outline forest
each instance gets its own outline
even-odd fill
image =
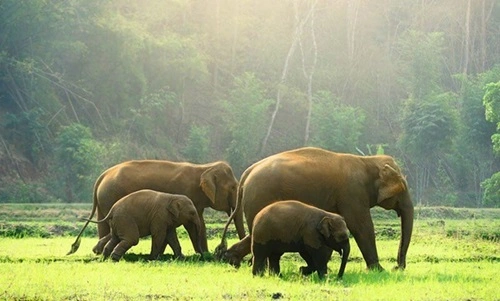
[[[396,158],[407,178],[415,204],[423,206],[500,207],[500,2],[496,0],[238,0],[0,0],[0,203],[26,203],[49,202],[68,203],[91,202],[94,180],[108,167],[129,159],[159,159],[200,163],[224,160],[231,165],[237,177],[255,161],[278,152],[304,146],[312,146],[359,155],[387,154]]]

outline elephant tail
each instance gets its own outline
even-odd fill
[[[87,219],[85,224],[79,233],[75,241],[71,246],[71,250],[65,255],[69,255],[74,253],[79,249],[81,241],[81,236],[91,220],[95,213],[97,209],[97,190],[104,176],[104,172],[98,179],[94,185],[93,198],[93,205],[89,218]]]
[[[215,249],[214,255],[216,259],[221,260],[224,254],[227,249],[227,243],[226,238],[227,230],[230,224],[235,217],[239,212],[243,210],[242,205],[242,199],[243,189],[244,183],[250,172],[252,168],[250,168],[245,171],[241,177],[240,182],[238,186],[236,201],[236,205],[234,209],[228,219],[225,225],[222,235],[221,242]]]
[[[86,218],[83,218],[80,220],[92,223],[97,224],[104,222],[106,222],[109,218],[109,213],[108,216],[107,216],[101,220],[94,220]]]

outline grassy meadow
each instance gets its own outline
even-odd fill
[[[168,248],[162,260],[153,262],[145,260],[151,248],[149,239],[144,239],[129,251],[119,263],[104,261],[90,251],[97,241],[96,225],[89,225],[78,251],[74,254],[66,256],[82,224],[80,218],[88,216],[91,204],[0,204],[0,300],[292,300],[500,300],[500,209],[417,208],[414,233],[407,258],[407,269],[403,271],[392,271],[397,253],[400,225],[395,213],[377,209],[372,210],[377,234],[377,246],[382,265],[387,269],[383,272],[371,272],[367,270],[355,241],[351,240],[351,255],[343,280],[335,278],[341,258],[335,254],[329,264],[329,276],[321,282],[316,275],[305,277],[298,274],[298,268],[304,264],[297,254],[286,254],[281,260],[282,276],[252,277],[250,266],[244,264],[239,270],[209,258],[202,261],[195,253],[183,228],[178,229],[186,260],[175,260],[171,257],[172,251]],[[205,213],[209,231],[209,247],[212,251],[218,245],[226,216],[210,210]],[[233,225],[228,246],[237,241]]]

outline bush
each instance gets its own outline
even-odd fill
[[[56,177],[60,179],[57,187],[59,191],[56,190],[60,197],[68,202],[74,202],[84,200],[90,200],[92,192],[93,182],[101,170],[100,161],[99,159],[104,151],[102,145],[97,141],[93,139],[90,129],[80,124],[75,123],[69,126],[63,127],[56,140],[57,144],[56,151]]]
[[[500,206],[500,172],[496,172],[491,178],[487,179],[481,183],[481,187],[485,190],[484,191],[483,203],[485,207],[490,207],[499,208]]]
[[[30,182],[26,183],[18,180],[4,186],[5,188],[0,191],[0,203],[32,203],[49,202],[53,202],[57,200],[40,184],[36,182]]]

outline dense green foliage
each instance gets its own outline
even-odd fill
[[[124,160],[149,158],[202,162],[227,160],[238,175],[256,160],[277,152],[306,145],[314,145],[337,151],[368,155],[382,152],[395,156],[402,166],[417,204],[481,207],[500,207],[498,180],[500,137],[498,133],[500,64],[500,3],[494,0],[396,1],[306,1],[300,0],[270,1],[116,0],[108,1],[2,0],[0,9],[0,202],[75,202],[91,200],[92,183],[105,168]]]

